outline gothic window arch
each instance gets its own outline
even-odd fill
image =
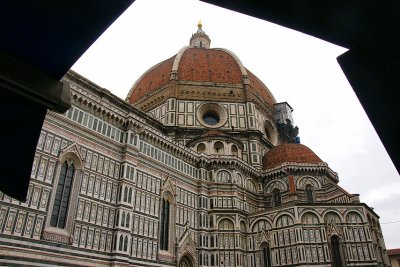
[[[124,239],[124,249],[122,249],[126,252],[127,251],[128,241],[128,236],[125,236]]]
[[[56,173],[53,186],[53,190],[48,210],[48,214],[43,232],[42,238],[54,242],[56,238],[58,243],[69,244],[71,241],[70,236],[72,229],[74,218],[71,214],[75,214],[78,202],[79,187],[81,183],[83,159],[80,153],[80,147],[75,143],[64,149],[60,155],[59,162],[56,169]],[[82,205],[80,212],[83,212],[84,207]]]
[[[341,241],[338,235],[332,235],[331,238],[331,249],[332,267],[344,267],[345,265],[343,261],[344,257],[343,252],[341,245]]]
[[[261,265],[263,267],[270,267],[272,266],[272,262],[271,251],[268,243],[267,242],[263,242],[260,247]]]
[[[132,201],[132,188],[130,188],[129,191],[128,198],[128,202],[131,203]]]
[[[60,228],[65,228],[66,221],[68,214],[69,202],[72,189],[74,173],[75,173],[75,168],[73,163],[69,163],[66,161],[64,161],[61,167],[60,175],[59,177],[54,200],[53,207],[51,215],[50,226]]]
[[[122,185],[120,185],[118,189],[118,201],[121,201],[122,197]]]
[[[282,205],[281,194],[280,190],[278,188],[274,188],[276,189],[272,190],[272,200],[271,198],[272,205],[273,207],[277,207]]]
[[[162,198],[161,211],[161,217],[160,224],[161,228],[160,235],[160,250],[168,251],[169,247],[169,240],[170,210],[170,203],[168,199]]]
[[[123,226],[125,226],[125,212],[122,212],[121,221],[120,225]]]
[[[126,202],[127,202],[128,196],[128,189],[126,186],[124,189],[124,194],[123,201]]]
[[[119,211],[117,211],[116,214],[115,222],[115,226],[118,226],[119,222]]]
[[[120,235],[119,240],[119,244],[118,248],[121,252],[123,248],[123,237],[124,236]]]
[[[315,201],[315,191],[312,185],[308,184],[305,187],[305,194],[306,202],[309,203],[314,203]]]
[[[125,224],[126,225],[124,226],[129,228],[130,224],[130,213],[127,213]]]

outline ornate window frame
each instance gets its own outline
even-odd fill
[[[160,218],[159,222],[160,224],[158,228],[159,230],[159,238],[158,243],[159,247],[158,252],[158,259],[163,260],[169,262],[173,262],[175,258],[175,246],[176,236],[175,232],[176,216],[176,188],[174,183],[173,183],[171,178],[167,178],[162,187],[162,191],[161,196],[159,203],[159,218]],[[168,220],[169,220],[168,227],[168,239],[167,250],[160,250],[161,235],[162,227],[161,228],[162,218],[162,210],[163,202],[169,201],[169,205]]]
[[[74,143],[63,150],[57,163],[56,174],[53,185],[51,198],[49,203],[45,225],[42,238],[49,241],[65,244],[72,244],[73,230],[72,228],[75,220],[76,209],[78,202],[79,188],[81,181],[84,163],[84,160],[80,152],[80,149],[76,143]],[[64,228],[54,227],[50,225],[53,208],[58,184],[60,176],[61,168],[65,161],[68,164],[74,164],[74,173],[72,181],[71,192],[69,198],[69,202],[66,214],[67,214]]]

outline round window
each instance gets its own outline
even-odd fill
[[[203,116],[203,120],[206,124],[211,125],[216,125],[220,120],[219,116],[216,112],[212,111],[206,111]]]
[[[198,121],[204,126],[210,128],[218,128],[222,126],[227,122],[227,118],[228,118],[226,109],[221,105],[217,103],[204,103],[198,107],[196,112]]]

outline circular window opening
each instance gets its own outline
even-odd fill
[[[216,103],[204,103],[197,108],[196,115],[198,120],[203,126],[211,128],[218,128],[226,124],[228,118],[226,109],[221,105]]]
[[[212,111],[206,111],[203,116],[203,120],[206,124],[211,125],[215,125],[220,122],[220,118],[218,114],[216,112]]]

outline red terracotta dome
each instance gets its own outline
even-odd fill
[[[263,102],[272,108],[276,102],[275,99],[267,87],[252,73],[245,68],[235,54],[229,50],[216,48],[211,50],[207,42],[205,46],[195,47],[195,41],[198,36],[203,37],[207,35],[201,33],[192,37],[191,46],[184,47],[179,53],[168,59],[152,67],[138,79],[131,89],[126,99],[130,104],[135,104],[156,93],[172,87],[171,84],[195,84],[199,86],[205,85],[210,87],[214,86],[217,93],[220,92],[218,86],[223,86],[242,89],[240,94],[244,97],[252,93]],[[181,91],[176,89],[175,97],[180,98],[182,97]],[[201,39],[205,42],[208,40]]]
[[[286,143],[277,146],[268,151],[264,160],[264,165],[266,169],[270,169],[278,166],[284,163],[290,162],[293,163],[309,163],[313,164],[320,163],[324,163],[311,149],[306,146],[301,144],[290,143]]]

